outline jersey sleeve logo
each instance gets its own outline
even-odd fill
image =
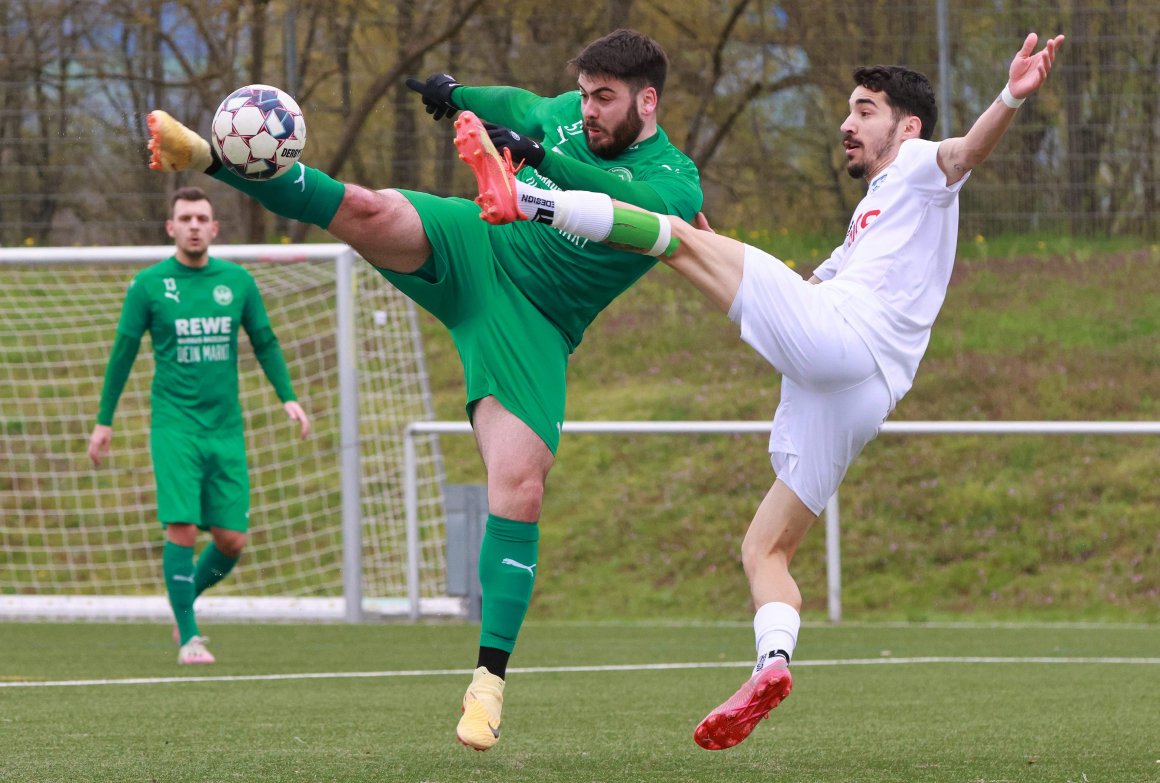
[[[233,295],[231,289],[227,286],[223,285],[219,285],[214,288],[213,294],[215,302],[222,306],[228,306],[233,300]]]

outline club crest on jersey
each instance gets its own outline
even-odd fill
[[[213,294],[215,302],[220,305],[223,306],[229,305],[233,300],[233,295],[231,289],[227,286],[223,285],[219,285],[214,288]]]
[[[618,177],[622,180],[628,182],[633,180],[633,175],[627,168],[617,166],[619,167],[614,167],[608,170],[610,173]]]

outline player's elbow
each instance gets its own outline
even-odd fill
[[[984,162],[989,156],[993,147],[967,144],[969,145],[964,145],[957,163],[959,169],[964,176],[967,173]]]
[[[278,339],[271,326],[259,330],[254,334],[250,336],[251,344],[253,349],[256,354],[261,354],[275,347],[279,347]]]

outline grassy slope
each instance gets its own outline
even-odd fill
[[[1154,438],[1043,436],[884,436],[867,448],[842,485],[844,610],[847,618],[1019,617],[1160,620],[1160,591],[1157,463],[1160,452]],[[999,247],[979,239],[962,250],[948,298],[914,389],[896,410],[892,420],[996,419],[1149,420],[1160,418],[1160,370],[1155,359],[1160,324],[1160,251],[1076,248],[1030,242]],[[532,617],[748,617],[747,593],[737,554],[746,523],[772,478],[762,436],[705,437],[673,436],[598,437],[566,436],[550,481],[542,531],[541,564]],[[732,325],[671,271],[658,267],[598,318],[572,360],[568,407],[569,419],[766,419],[777,403],[778,376],[738,339]],[[433,320],[424,320],[438,418],[462,416],[462,375],[450,341]],[[807,539],[794,563],[809,617],[825,612],[823,538],[819,529]],[[468,437],[443,438],[450,481],[483,481],[478,459]],[[798,244],[782,257],[807,259],[818,258],[817,246]]]

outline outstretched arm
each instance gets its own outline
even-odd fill
[[[615,199],[629,203],[647,210],[664,213],[673,211],[649,181],[626,181],[607,171],[563,155],[553,154],[546,156],[538,169],[562,188],[573,190],[586,190],[606,193]]]
[[[507,86],[464,86],[448,74],[434,74],[424,82],[408,78],[407,86],[421,95],[427,110],[436,120],[453,116],[461,109],[471,112],[484,120],[492,142],[498,150],[509,149],[513,166],[518,167],[525,164],[540,171],[562,189],[601,192],[652,211],[669,212],[664,200],[652,186],[643,182],[628,182],[609,172],[581,161],[558,155],[548,156],[537,138],[543,130],[534,119],[534,111],[547,99],[525,89]]]
[[[547,99],[523,88],[507,86],[490,86],[472,87],[460,85],[454,91],[452,100],[457,106],[473,112],[487,121],[512,128],[521,133],[540,133],[539,127],[530,121],[534,109]]]
[[[1009,80],[1002,93],[977,120],[965,136],[946,139],[938,145],[937,162],[946,176],[948,185],[954,184],[989,157],[1012,122],[1019,105],[1042,86],[1053,64],[1057,50],[1064,40],[1063,34],[1048,40],[1042,51],[1032,54],[1039,38],[1034,33],[1030,33],[1012,62],[1009,71]]]
[[[406,79],[406,86],[420,94],[427,112],[436,120],[453,117],[461,110],[468,110],[489,120],[525,132],[530,132],[527,122],[531,112],[544,98],[528,90],[509,86],[464,86],[448,73],[437,73],[430,76],[424,81],[412,78]]]

